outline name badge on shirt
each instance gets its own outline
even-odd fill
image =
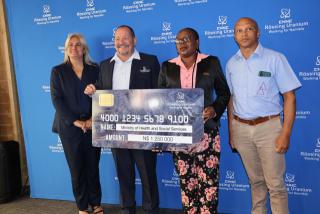
[[[144,66],[142,67],[144,68],[140,69],[140,72],[145,73],[150,72],[150,69],[149,69]]]
[[[271,77],[271,72],[265,71],[259,71],[258,76],[261,77]]]

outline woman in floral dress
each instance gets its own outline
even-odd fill
[[[203,117],[205,122],[204,127],[205,132],[201,142],[191,145],[185,151],[173,152],[173,158],[176,170],[179,174],[183,209],[184,213],[190,213],[212,214],[217,213],[218,199],[219,173],[220,149],[219,120],[226,108],[230,96],[230,92],[219,62],[217,57],[200,53],[199,48],[199,35],[193,28],[184,28],[177,33],[176,42],[176,48],[179,55],[175,58],[164,62],[159,77],[158,84],[160,88],[202,88],[204,91],[204,104]]]

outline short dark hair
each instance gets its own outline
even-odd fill
[[[116,31],[121,28],[127,28],[129,30],[132,37],[135,38],[135,32],[134,31],[130,26],[126,25],[121,25],[117,27],[116,30]]]
[[[187,31],[191,33],[195,39],[196,40],[198,40],[199,42],[200,45],[199,34],[198,33],[195,29],[188,27],[181,29],[178,33],[177,35],[184,31]],[[200,54],[201,52],[199,46],[198,45],[197,50]]]
[[[189,27],[188,27],[181,29],[178,33],[178,34],[184,31],[188,31],[191,32],[196,40],[199,40],[199,36],[198,32],[194,29]]]

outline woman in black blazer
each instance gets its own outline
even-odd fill
[[[101,190],[99,176],[100,148],[92,147],[92,135],[91,128],[92,124],[91,117],[91,98],[83,93],[86,85],[94,83],[97,81],[99,70],[98,66],[90,61],[89,51],[83,36],[79,34],[69,34],[65,43],[65,54],[63,63],[52,68],[50,85],[52,101],[56,111],[53,126],[53,132],[58,133],[61,140],[65,155],[70,171],[71,176],[73,193],[79,210],[79,214],[87,214],[89,206],[91,206],[95,214],[103,214],[103,209],[101,206]]]
[[[220,149],[219,120],[226,108],[230,96],[230,92],[217,57],[201,54],[199,50],[199,35],[193,28],[184,28],[177,33],[176,42],[176,46],[179,56],[163,63],[161,71],[159,75],[158,84],[159,88],[202,88],[204,91],[204,104],[203,117],[205,122],[204,127],[205,133],[201,142],[191,145],[187,150],[178,152],[173,152],[173,158],[176,169],[180,177],[180,182],[183,210],[184,213],[217,213],[218,199],[219,173]]]

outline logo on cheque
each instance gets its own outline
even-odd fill
[[[177,99],[180,100],[184,100],[184,94],[185,93],[179,92],[177,94]]]

